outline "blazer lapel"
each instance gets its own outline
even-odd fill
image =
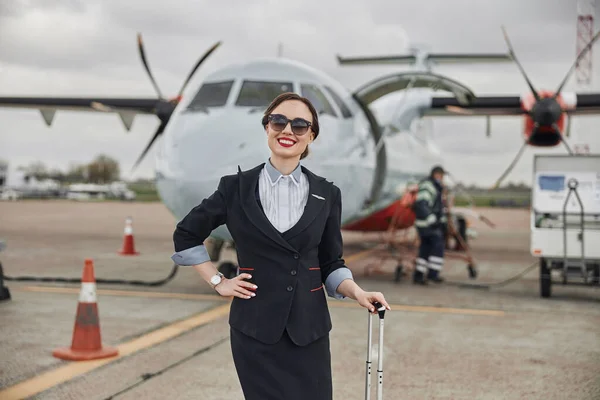
[[[299,221],[291,228],[287,231],[283,233],[283,239],[288,240],[296,236],[308,227],[319,213],[326,202],[326,198],[330,195],[329,184],[323,177],[318,177],[304,167],[301,168],[306,175],[309,183],[309,190],[307,202],[303,213]]]
[[[238,167],[238,177],[242,208],[253,225],[254,225],[273,241],[290,250],[296,252],[297,250],[292,247],[281,235],[270,222],[264,213],[260,208],[256,199],[255,192],[259,177],[264,163],[248,171],[244,172]]]

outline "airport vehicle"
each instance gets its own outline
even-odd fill
[[[136,197],[135,192],[128,188],[125,182],[117,181],[108,184],[72,184],[67,187],[66,198],[72,200],[87,200],[95,198],[98,199],[117,199],[131,201]]]
[[[600,155],[535,155],[534,160],[534,172],[532,189],[531,230],[531,254],[540,259],[540,293],[542,297],[550,297],[553,280],[553,271],[558,271],[564,284],[600,285],[600,209]]]
[[[466,86],[448,77],[431,72],[432,64],[447,62],[516,62],[521,69],[506,35],[510,54],[433,54],[418,52],[408,55],[371,58],[338,58],[341,64],[390,63],[415,63],[414,70],[377,78],[351,93],[331,77],[304,64],[280,58],[254,60],[222,68],[207,76],[195,90],[186,88],[198,68],[221,43],[217,42],[201,57],[188,76],[176,97],[167,100],[158,87],[147,63],[141,36],[138,36],[138,46],[143,64],[159,98],[112,98],[0,97],[0,106],[39,109],[45,121],[50,126],[58,109],[117,113],[129,131],[136,114],[155,114],[160,122],[155,132],[135,164],[137,166],[158,138],[156,160],[156,182],[162,201],[179,220],[203,198],[213,193],[222,175],[235,173],[238,166],[247,169],[265,161],[269,153],[263,139],[264,132],[260,122],[263,111],[273,98],[282,92],[293,91],[309,98],[319,112],[322,132],[303,164],[317,174],[325,176],[341,189],[343,200],[342,223],[345,230],[386,231],[394,214],[398,230],[411,227],[414,221],[412,210],[402,204],[399,194],[408,185],[427,176],[432,165],[442,162],[439,152],[435,151],[430,132],[420,132],[417,121],[428,116],[457,115],[504,115],[523,116],[525,143],[531,146],[554,146],[560,143],[566,114],[600,113],[600,94],[578,94],[560,92],[573,69],[569,71],[556,92],[537,92],[523,73],[532,93],[526,96],[477,96]],[[395,91],[405,91],[395,108],[377,111],[377,100]],[[226,226],[214,230],[212,235],[217,244],[232,240]],[[450,97],[435,97],[438,90],[450,93]],[[220,247],[210,257],[217,262]],[[596,39],[597,34],[584,50],[588,50]]]

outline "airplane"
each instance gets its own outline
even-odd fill
[[[564,114],[600,113],[600,94],[561,93],[562,89],[573,69],[569,71],[556,92],[536,92],[523,71],[504,32],[509,49],[509,54],[445,54],[414,51],[408,55],[381,57],[337,58],[341,64],[391,63],[414,63],[416,69],[376,78],[352,92],[323,72],[297,61],[281,58],[262,58],[223,67],[210,74],[194,89],[185,90],[196,71],[222,43],[217,41],[195,64],[176,97],[168,99],[163,96],[149,68],[141,36],[138,33],[138,48],[143,65],[159,98],[114,98],[0,97],[0,107],[34,108],[40,111],[46,124],[50,127],[57,110],[72,110],[117,113],[128,131],[137,114],[154,114],[159,120],[158,128],[135,163],[134,169],[158,139],[155,166],[155,181],[161,200],[176,219],[181,219],[204,198],[213,193],[221,176],[253,167],[267,160],[269,151],[260,122],[263,112],[272,99],[281,93],[291,91],[307,97],[318,110],[322,135],[311,145],[311,154],[301,162],[309,169],[335,183],[343,193],[342,229],[358,231],[386,231],[394,214],[397,230],[413,226],[414,214],[401,195],[408,186],[428,176],[432,165],[442,163],[442,156],[435,149],[430,131],[421,132],[418,123],[428,116],[455,115],[504,115],[523,116],[525,120],[524,136],[529,146],[553,146],[563,141]],[[531,94],[524,96],[477,96],[464,84],[431,71],[431,64],[454,62],[513,62],[518,64],[531,90]],[[216,244],[208,249],[212,260],[217,263],[223,245],[227,242],[235,245],[225,225],[210,233]],[[376,100],[398,90],[405,93],[391,111],[378,109]],[[595,43],[597,33],[577,59]],[[434,96],[438,90],[450,93],[449,97]],[[231,262],[218,268],[232,268]]]

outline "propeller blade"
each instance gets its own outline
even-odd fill
[[[496,182],[492,188],[493,189],[497,189],[501,183],[512,170],[517,163],[521,156],[522,156],[523,152],[527,146],[527,142],[524,142],[516,156],[508,167],[505,171]]]
[[[156,140],[162,133],[164,130],[166,126],[168,121],[162,121],[154,135],[142,153],[138,158],[133,167],[132,168],[131,172],[134,172],[137,167],[141,162],[153,144]]]
[[[594,43],[600,36],[600,31],[598,31],[590,41],[580,52],[575,61],[569,70],[561,83],[558,88],[554,96],[555,100],[568,80],[574,69],[575,69],[579,62],[586,54],[591,48]]]
[[[520,70],[535,98],[537,102],[541,98],[535,89],[517,58],[514,51],[505,28],[503,25],[502,29],[505,40],[509,49],[509,53],[511,57],[515,62]]]
[[[555,122],[552,126],[555,131],[559,134],[562,142],[566,148],[569,154],[569,155],[573,155],[573,153],[565,138],[561,133],[557,124]]]
[[[220,46],[222,42],[218,40],[218,42],[214,44],[211,48],[209,48],[192,69],[188,76],[184,82],[179,92],[178,96],[182,96],[183,93],[187,85],[196,71],[203,62]]]
[[[566,137],[570,137],[571,128],[571,124],[572,116],[571,114],[567,114],[567,124],[566,133]]]
[[[145,69],[160,99],[164,99],[164,98],[151,72],[145,55],[145,52],[142,40],[141,33],[137,34],[138,47],[140,55],[141,58]]]

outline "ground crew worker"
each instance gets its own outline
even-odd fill
[[[415,225],[420,238],[420,244],[419,251],[413,276],[413,282],[419,284],[426,284],[428,280],[439,283],[444,279],[440,276],[442,269],[445,244],[444,229],[446,222],[446,217],[442,200],[444,169],[440,166],[436,166],[432,169],[429,177],[419,182],[416,200],[413,207],[415,212],[416,218]]]

